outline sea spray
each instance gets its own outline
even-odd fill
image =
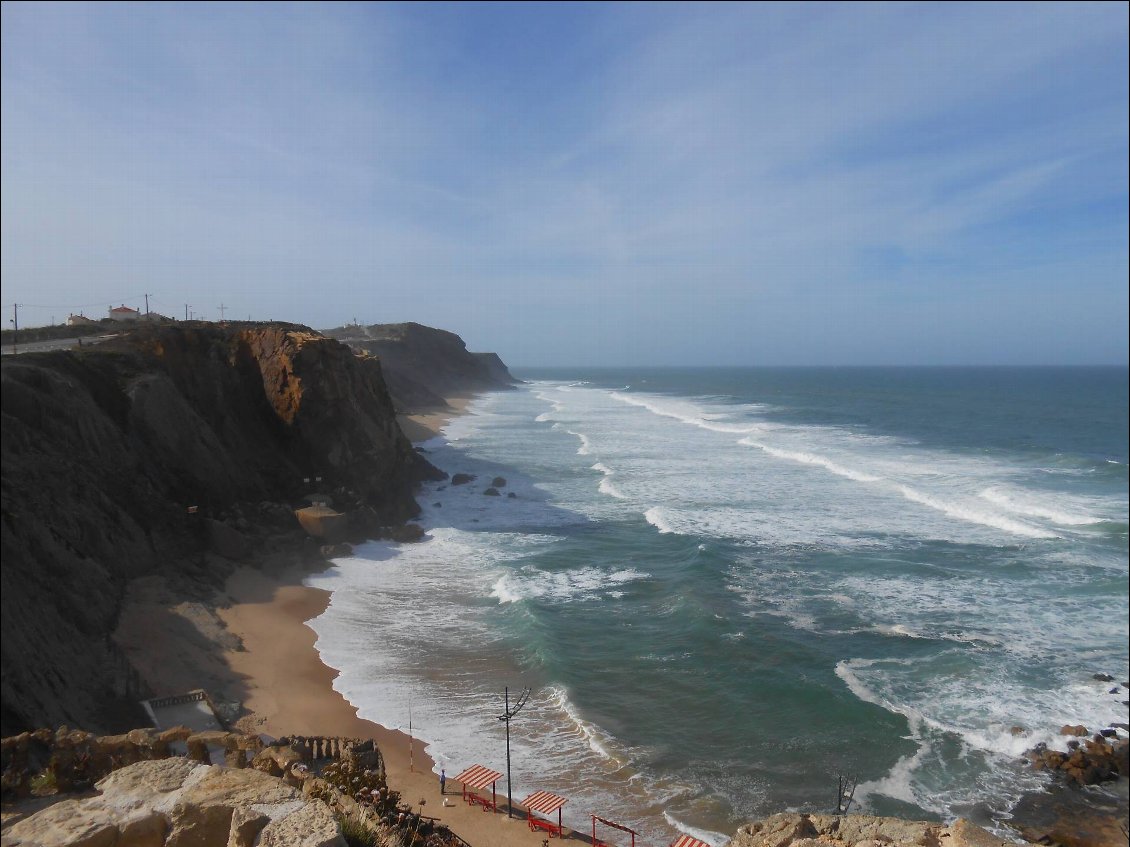
[[[1015,760],[1024,745],[1051,738],[1064,722],[1098,727],[1127,719],[1121,700],[1089,677],[1098,669],[1126,678],[1126,374],[993,373],[1021,386],[1007,393],[1008,410],[980,372],[784,371],[602,372],[532,380],[517,391],[482,396],[429,447],[429,459],[447,471],[506,477],[515,498],[482,497],[482,485],[427,484],[420,497],[427,540],[404,548],[368,546],[320,579],[336,592],[329,611],[313,623],[325,661],[343,671],[336,684],[365,715],[398,726],[409,691],[419,706],[418,733],[447,768],[500,763],[499,711],[502,687],[533,686],[530,708],[514,724],[516,790],[548,789],[568,796],[566,823],[586,829],[590,811],[622,820],[659,844],[680,832],[727,833],[749,819],[789,808],[827,809],[837,770],[856,774],[865,811],[950,815],[975,803],[1003,818],[1017,793],[1040,783]],[[1011,424],[1027,420],[1023,442]]]

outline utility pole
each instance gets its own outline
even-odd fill
[[[185,321],[189,321],[189,308],[188,304],[185,304]]]
[[[11,322],[13,323],[14,330],[13,335],[13,354],[17,354],[18,350],[17,342],[18,336],[18,312],[19,304],[15,303],[13,305],[13,312],[14,316]]]
[[[147,315],[149,314],[148,297],[150,296],[149,294],[145,294],[144,296],[145,300],[145,314]]]
[[[505,723],[506,731],[506,747],[508,818],[512,817],[513,802],[512,797],[511,774],[510,736],[510,720],[521,710],[528,700],[532,689],[527,686],[512,708],[509,699],[509,690],[506,686],[504,694],[505,712],[497,719]]]
[[[227,308],[222,302],[219,307],[218,307],[221,313],[221,322],[225,321],[224,320],[224,314],[226,308]]]

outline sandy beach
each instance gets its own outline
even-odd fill
[[[224,652],[231,670],[241,677],[246,691],[245,707],[251,714],[239,721],[240,728],[275,735],[335,735],[375,739],[385,758],[390,787],[401,793],[403,801],[444,823],[472,845],[527,845],[537,847],[543,843],[544,833],[531,832],[521,812],[509,820],[504,811],[492,814],[462,802],[459,785],[449,778],[446,798],[440,795],[437,773],[419,741],[411,742],[408,735],[357,717],[356,710],[331,686],[338,673],[322,664],[314,647],[315,633],[304,623],[322,613],[329,601],[328,592],[300,585],[306,571],[297,568],[275,578],[253,568],[242,568],[229,579],[226,589],[234,604],[217,612],[230,632],[241,640],[244,650]],[[500,782],[500,806],[504,809],[504,782]]]
[[[403,801],[444,823],[473,846],[538,847],[544,843],[545,833],[530,831],[522,811],[509,819],[505,812],[505,781],[499,783],[500,812],[490,813],[462,801],[460,786],[449,772],[446,796],[440,794],[438,776],[420,741],[357,716],[356,709],[332,688],[338,672],[322,664],[315,646],[316,634],[305,623],[323,613],[331,598],[328,592],[302,585],[310,567],[283,559],[239,568],[227,581],[216,606],[177,599],[159,579],[142,580],[134,587],[115,636],[150,686],[162,695],[199,687],[241,704],[245,714],[237,721],[237,729],[280,737],[288,735],[321,735],[375,739],[385,758],[390,787],[401,793]],[[450,408],[403,417],[405,433],[416,443],[432,438],[452,417],[463,412],[471,397],[450,398]],[[583,833],[572,833],[572,840],[589,842]]]
[[[473,400],[473,395],[465,395],[445,398],[449,408],[441,408],[408,415],[397,415],[397,419],[405,435],[414,443],[424,442],[438,435],[443,426],[456,416],[465,412],[466,406]]]

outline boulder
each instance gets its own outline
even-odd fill
[[[491,486],[495,488],[501,488],[505,487],[507,483],[506,479],[500,476],[496,476],[491,482]]]
[[[342,834],[340,826],[327,806],[320,802],[304,802],[301,807],[286,815],[273,820],[262,830],[258,838],[257,847],[345,847],[346,843]]]
[[[97,783],[101,796],[59,802],[9,827],[4,834],[4,847],[57,847],[192,847],[274,845],[299,845],[345,847],[339,829],[329,809],[320,801],[304,799],[300,791],[257,770],[236,770],[199,764],[182,758],[137,763],[117,771]]]
[[[1060,736],[1074,736],[1079,737],[1088,735],[1088,731],[1086,727],[1082,725],[1064,725],[1059,731]]]
[[[412,523],[403,524],[405,525],[390,528],[384,535],[391,540],[401,543],[411,543],[423,540],[425,534],[425,530],[420,524]]]
[[[482,492],[486,496],[492,496],[497,497],[501,496],[499,491],[493,487],[489,487]]]
[[[116,847],[120,831],[112,813],[105,810],[84,810],[82,801],[66,800],[55,804],[8,827],[4,834],[4,847]]]
[[[451,484],[455,486],[467,484],[473,481],[477,478],[475,475],[464,473],[457,473],[451,477]]]
[[[1009,847],[1009,843],[998,838],[972,823],[960,819],[949,827],[936,823],[861,815],[832,815],[784,813],[742,826],[727,847],[940,847]]]

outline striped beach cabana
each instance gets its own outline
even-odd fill
[[[463,799],[470,804],[482,804],[484,811],[497,809],[497,801],[495,785],[502,775],[501,773],[477,764],[466,769],[454,778],[461,783]],[[493,794],[489,800],[474,793],[474,791],[485,789],[489,785]],[[472,790],[472,793],[468,793],[468,789]]]
[[[538,828],[561,837],[562,831],[561,808],[568,802],[566,798],[546,791],[538,791],[528,796],[522,803],[528,810],[528,824],[531,830]],[[551,815],[555,810],[558,814],[558,822],[555,826],[551,821],[543,821],[534,817],[532,813],[537,812],[544,815]]]
[[[669,847],[712,847],[709,843],[688,835],[682,835],[674,840]]]

